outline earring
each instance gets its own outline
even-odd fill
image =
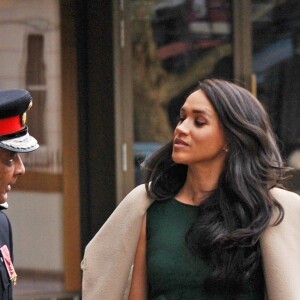
[[[227,154],[229,150],[228,148],[223,148],[223,149]]]

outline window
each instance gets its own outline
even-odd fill
[[[34,100],[34,104],[31,109],[28,115],[28,119],[27,124],[30,129],[31,134],[37,139],[40,145],[45,145],[45,130],[44,121],[40,121],[45,119],[46,88],[45,65],[43,60],[44,54],[44,39],[43,35],[38,34],[28,35],[28,40],[27,53],[28,53],[26,69],[26,86],[32,96]]]

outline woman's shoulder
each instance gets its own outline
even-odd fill
[[[299,219],[300,213],[300,195],[294,192],[286,190],[279,188],[275,188],[271,189],[271,195],[275,198],[282,207],[284,211],[284,218],[282,222],[282,225],[292,223],[295,221],[299,223],[300,217]],[[278,216],[275,212],[273,218]]]
[[[272,188],[270,191],[272,195],[283,207],[283,208],[287,207],[291,207],[300,209],[300,195],[295,192],[290,191],[280,188],[279,188],[275,187],[277,188]]]
[[[135,231],[137,237],[140,230],[140,225],[143,217],[147,209],[152,202],[152,201],[148,196],[146,190],[145,185],[140,185],[135,188],[130,192],[127,195],[120,203],[101,227],[93,238],[89,243],[86,248],[86,253],[91,251],[91,249],[97,249],[99,243],[104,243],[107,239],[111,244],[110,238],[119,239],[126,237],[127,241],[129,235],[133,235],[133,231]],[[94,248],[93,245],[98,245]]]
[[[148,195],[146,189],[145,184],[141,184],[130,191],[120,203],[118,206],[119,207],[123,209],[125,208],[129,209],[130,208],[134,208],[134,210],[140,210],[144,211],[150,206],[153,201]]]
[[[278,216],[278,213],[274,213],[270,224],[263,233],[260,239],[263,261],[267,292],[268,292],[269,299],[298,299],[300,290],[298,287],[300,272],[300,261],[299,257],[300,245],[300,196],[296,193],[278,188],[273,188],[271,192],[274,198],[280,203],[284,210],[284,219],[274,227],[274,222]]]

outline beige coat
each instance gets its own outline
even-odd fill
[[[153,201],[147,197],[144,185],[140,185],[128,194],[86,247],[84,257],[81,266],[83,271],[82,290],[82,294],[83,300],[121,300],[126,298],[126,289],[133,261],[143,216],[146,210]],[[265,271],[267,300],[300,300],[300,196],[294,193],[276,188],[272,190],[274,196],[281,204],[284,208],[285,212],[285,217],[282,223],[278,226],[270,226],[263,234],[260,241],[262,250],[264,269]],[[276,214],[273,215],[275,220]]]

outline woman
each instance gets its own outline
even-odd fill
[[[127,196],[107,223],[87,247],[84,262],[83,296],[87,298],[98,289],[94,295],[106,295],[104,299],[121,299],[124,289],[132,253],[135,252],[133,273],[128,300],[178,299],[182,300],[211,299],[268,299],[273,300],[286,299],[295,300],[299,298],[300,262],[299,258],[300,242],[299,229],[300,197],[296,194],[279,189],[285,171],[267,115],[259,101],[245,89],[226,81],[210,79],[200,83],[199,88],[188,97],[180,111],[180,115],[173,140],[151,157],[144,163],[147,197],[143,193],[143,187],[139,187]],[[121,290],[111,298],[103,282],[107,280],[108,272],[103,272],[103,276],[96,271],[93,275],[96,279],[95,284],[89,284],[88,257],[95,259],[109,253],[117,259],[123,252],[124,258],[115,261],[114,286]],[[104,239],[111,229],[119,232],[113,245]],[[107,270],[111,264],[106,261],[100,264]],[[127,218],[125,225],[121,215],[132,213]],[[103,250],[101,244],[109,245],[110,250]]]

